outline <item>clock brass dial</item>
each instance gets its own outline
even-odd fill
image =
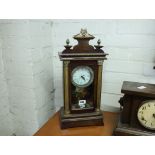
[[[145,127],[146,128],[150,129],[151,130],[155,130],[155,100],[150,100],[148,101],[144,101],[141,106],[140,106],[138,110],[137,117],[141,125]]]
[[[94,73],[92,69],[90,67],[86,66],[79,66],[75,68],[74,68],[72,72],[72,84],[77,87],[86,87],[90,85],[93,81],[94,77]]]

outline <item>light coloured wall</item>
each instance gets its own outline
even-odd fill
[[[38,118],[39,127],[43,125],[48,119],[52,115],[53,115],[55,111],[54,100],[54,83],[53,68],[53,59],[52,54],[53,50],[52,45],[53,47],[52,36],[52,28],[53,22],[50,20],[31,20],[29,21],[30,29],[30,33],[31,39],[30,37],[31,46],[30,50],[33,63],[32,69],[33,69],[34,90],[35,94],[36,102],[37,118]]]
[[[101,102],[102,104],[102,108],[110,107],[119,107],[118,101],[122,95],[121,92],[121,87],[124,80],[142,82],[155,83],[155,70],[153,70],[153,66],[155,63],[155,20],[54,20],[53,31],[53,53],[54,71],[55,95],[55,103],[57,110],[61,107],[63,103],[62,80],[62,62],[59,61],[58,53],[64,49],[63,45],[64,45],[67,38],[69,38],[72,45],[76,45],[76,41],[72,39],[72,35],[78,34],[81,28],[87,28],[88,32],[96,37],[93,41],[89,43],[95,45],[99,37],[100,38],[104,47],[105,52],[109,53],[108,60],[104,61],[103,73],[103,77],[102,81],[103,83],[102,94],[102,98]]]
[[[52,32],[52,22],[49,20],[0,20],[0,33],[1,37],[2,47],[3,60],[5,68],[5,77],[7,81],[8,90],[9,98],[9,104],[6,105],[9,106],[9,112],[8,112],[12,119],[13,134],[18,135],[31,135],[37,131],[48,119],[54,113],[53,90],[53,78],[52,74],[53,70],[52,61],[52,44],[51,40]],[[0,136],[1,135],[6,133],[0,132]],[[8,122],[8,127],[10,125]]]
[[[7,86],[7,79],[5,77],[5,71],[2,52],[1,39],[0,37],[0,135],[12,135],[13,131],[11,115],[10,111],[9,98]]]

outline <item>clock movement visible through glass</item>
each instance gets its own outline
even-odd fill
[[[92,85],[94,78],[94,73],[92,69],[88,66],[79,66],[73,69],[71,74],[72,80],[72,88],[73,92],[72,97],[73,104],[72,105],[72,109],[88,109],[94,106],[92,101],[93,100],[90,94],[92,94],[93,90],[93,83]]]

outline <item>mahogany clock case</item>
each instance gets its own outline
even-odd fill
[[[78,42],[78,44],[74,46],[73,47],[69,45],[69,41],[67,40],[66,42],[67,44],[64,51],[59,53],[60,60],[63,61],[63,71],[64,101],[64,105],[60,110],[60,119],[61,127],[62,129],[66,128],[82,126],[97,125],[103,125],[103,114],[101,110],[100,109],[101,87],[102,83],[102,69],[103,61],[106,60],[106,56],[107,54],[100,48],[104,47],[100,45],[100,40],[98,41],[98,45],[95,45],[95,49],[92,45],[89,45],[89,40],[94,38],[95,37],[89,34],[88,34],[86,30],[81,29],[81,30],[80,34],[75,35],[74,37]],[[79,67],[88,68],[92,71],[93,75],[93,78],[91,83],[87,86],[82,87],[78,86],[75,85],[72,81],[72,75],[74,70]],[[80,107],[79,101],[83,101],[82,100],[86,102],[86,103],[84,107]]]
[[[138,110],[139,108],[145,100],[146,101],[155,100],[155,86],[154,84],[150,84],[133,82],[125,81],[123,84],[121,92],[125,94],[124,95],[120,100],[121,110],[120,120],[116,129],[114,132],[114,135],[155,135],[155,131],[153,130],[148,129],[142,126],[138,120],[137,115]],[[139,89],[137,88],[141,86],[147,87],[144,89]]]

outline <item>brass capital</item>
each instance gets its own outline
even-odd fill
[[[98,65],[103,65],[103,60],[98,60],[97,64],[98,62]]]
[[[70,62],[71,61],[66,60],[68,61],[63,61],[64,66],[67,67],[68,67],[68,66]]]

